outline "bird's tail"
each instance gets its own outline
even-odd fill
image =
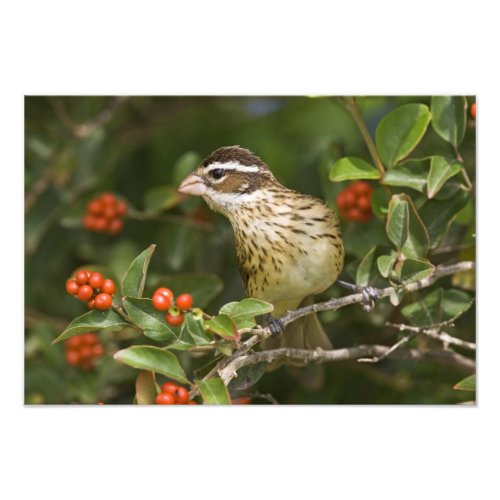
[[[324,350],[331,350],[333,347],[316,313],[313,313],[300,318],[286,326],[284,332],[279,338],[273,339],[268,339],[262,343],[262,349],[265,350],[275,349],[288,347],[289,348],[306,349],[311,350],[319,347]],[[268,369],[270,371],[277,369],[283,364],[295,366],[305,366],[301,362],[293,360],[279,360],[271,362]],[[304,299],[299,307],[304,307],[313,303],[313,297],[309,296]]]

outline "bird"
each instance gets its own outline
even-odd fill
[[[178,188],[180,193],[202,197],[211,209],[227,217],[233,228],[239,268],[247,296],[273,304],[272,319],[280,317],[288,311],[313,303],[313,297],[329,288],[341,273],[344,261],[344,248],[339,221],[334,211],[327,207],[324,201],[313,196],[290,189],[281,184],[264,161],[248,149],[238,146],[226,146],[218,149],[209,154],[190,175],[185,178]],[[287,324],[282,335],[265,341],[262,348],[267,349],[286,347],[309,349],[321,348],[325,350],[331,349],[332,345],[317,316],[314,312]],[[287,361],[287,364],[301,365],[301,363]],[[274,369],[282,364],[274,361]]]

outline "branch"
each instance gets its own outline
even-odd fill
[[[362,293],[357,293],[346,296],[332,299],[325,302],[315,304],[292,311],[290,311],[280,318],[284,326],[308,314],[321,311],[334,310],[356,303],[362,303],[366,301],[366,296]],[[246,333],[252,333],[253,335],[242,343],[240,347],[231,355],[221,360],[204,378],[204,380],[225,373],[224,369],[238,359],[245,355],[257,344],[272,335],[269,327],[258,327],[250,330],[245,329],[245,331],[241,330],[239,334]],[[437,266],[432,274],[423,279],[401,287],[404,292],[412,292],[424,288],[429,287],[441,278],[462,272],[466,272],[475,268],[475,263],[472,261],[465,261],[454,264]],[[383,348],[374,353],[366,352],[359,357],[377,356],[378,357],[384,354],[390,348],[382,346],[375,346],[374,349]],[[387,288],[376,290],[380,298],[389,296],[394,289],[392,286]],[[199,393],[196,388],[190,394],[195,395]],[[446,356],[453,355],[452,351],[442,351],[448,353]],[[400,351],[406,353],[414,351],[412,351]],[[419,353],[420,357],[425,353]],[[429,352],[425,356],[430,357]],[[312,353],[317,351],[306,351]],[[371,346],[363,346],[366,348]]]
[[[358,360],[369,357],[421,361],[428,361],[461,369],[468,373],[475,373],[475,361],[449,350],[420,351],[415,349],[407,350],[393,350],[389,347],[380,345],[362,345],[360,346],[325,351],[319,348],[314,350],[286,348],[256,352],[238,357],[233,360],[225,367],[219,371],[219,375],[226,385],[236,376],[239,369],[246,366],[264,362],[270,363],[277,360],[287,359],[309,363],[335,362],[351,360]]]

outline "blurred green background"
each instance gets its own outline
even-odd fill
[[[237,144],[255,151],[268,164],[278,179],[288,187],[321,197],[333,207],[336,194],[350,182],[333,183],[327,179],[332,162],[342,156],[352,155],[371,161],[368,151],[352,118],[337,98],[281,97],[32,97],[25,98],[25,326],[25,399],[27,403],[81,403],[132,404],[138,372],[114,361],[111,355],[119,349],[135,343],[155,343],[129,330],[99,333],[106,352],[92,370],[83,371],[66,363],[63,345],[49,345],[72,319],[86,311],[83,305],[65,293],[64,282],[80,266],[99,266],[118,281],[134,258],[151,243],[157,244],[146,283],[146,296],[160,283],[168,285],[168,276],[183,273],[204,272],[217,275],[224,288],[206,307],[207,312],[215,313],[221,305],[244,296],[236,258],[231,227],[226,219],[208,210],[200,199],[179,200],[174,189],[197,162],[218,147]],[[386,361],[376,366],[351,362],[327,364],[315,369],[294,370],[286,367],[263,377],[257,386],[260,393],[273,395],[280,403],[324,403],[345,404],[454,403],[472,399],[468,393],[453,390],[452,385],[465,376],[458,370],[425,363]],[[383,299],[372,313],[364,313],[359,306],[322,314],[322,320],[336,347],[373,343],[391,345],[399,338],[397,331],[384,326],[387,321],[401,322],[399,309]],[[87,201],[105,190],[126,198],[132,209],[123,231],[115,236],[92,233],[80,226]],[[359,260],[377,243],[385,243],[384,222],[376,218],[365,224],[342,221],[347,254],[344,278],[352,280]],[[473,247],[460,247],[465,235],[474,230],[474,203],[461,212],[442,247],[455,245],[456,251],[436,253],[432,263],[450,262],[473,257]],[[362,97],[357,100],[372,137],[381,117],[405,102],[430,103],[430,97]],[[429,154],[450,154],[449,146],[430,129],[411,156],[420,158]],[[475,129],[469,124],[461,150],[471,178],[475,177]],[[475,340],[475,310],[474,306],[457,323],[452,333],[465,340]],[[183,352],[179,357],[187,372],[206,363],[202,356]],[[346,293],[334,286],[316,300]]]

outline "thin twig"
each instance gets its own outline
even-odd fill
[[[359,358],[357,362],[377,363],[381,361],[387,357],[392,353],[403,345],[407,343],[410,339],[414,337],[415,333],[411,333],[404,337],[389,348],[387,350],[383,355],[367,358]]]
[[[357,105],[354,97],[345,96],[341,98],[346,108],[349,112],[357,125],[364,140],[375,165],[383,176],[385,172],[385,168],[379,156],[376,148]]]

